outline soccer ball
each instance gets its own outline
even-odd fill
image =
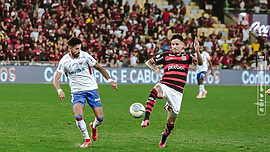
[[[135,118],[139,118],[143,116],[144,116],[145,111],[145,107],[140,103],[133,103],[130,107],[130,112],[131,116]]]

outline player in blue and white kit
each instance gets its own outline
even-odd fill
[[[199,87],[199,94],[195,97],[198,98],[206,98],[207,91],[205,90],[204,85],[204,80],[205,80],[208,69],[208,63],[211,71],[212,76],[213,74],[212,65],[210,56],[209,55],[205,50],[204,52],[204,47],[202,46],[201,45],[199,49],[200,51],[203,63],[203,65],[199,66],[201,65],[196,65],[197,79],[197,80]]]
[[[57,71],[53,80],[54,87],[55,87],[58,93],[58,97],[62,100],[65,98],[65,94],[60,87],[59,82],[58,82],[63,72],[68,76],[69,80],[69,85],[71,89],[71,93],[72,99],[71,99],[73,111],[75,116],[77,126],[81,132],[85,139],[84,143],[79,147],[87,147],[91,145],[91,141],[88,133],[86,124],[83,118],[83,115],[85,103],[86,101],[91,108],[92,108],[95,115],[95,120],[89,124],[92,132],[92,138],[95,142],[97,139],[97,131],[96,127],[100,125],[103,121],[103,112],[101,103],[100,98],[98,92],[98,86],[94,77],[91,67],[93,67],[99,71],[109,82],[113,89],[118,90],[117,83],[112,80],[108,74],[97,62],[92,56],[85,52],[81,51],[81,45],[82,41],[78,38],[72,37],[74,38],[69,39],[68,43],[69,53],[68,53],[62,57],[57,68]]]

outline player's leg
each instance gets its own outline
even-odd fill
[[[83,114],[84,104],[80,102],[76,102],[78,103],[73,104],[73,111],[75,116],[76,122],[76,124],[78,128],[81,132],[85,139],[84,143],[79,147],[89,147],[87,146],[91,145],[91,141],[89,136],[86,124],[83,118]]]
[[[165,147],[166,142],[167,138],[171,133],[174,128],[174,124],[177,118],[177,114],[173,112],[172,108],[169,106],[167,109],[168,113],[166,125],[165,131],[162,133],[160,142],[159,143],[159,147],[161,148]]]
[[[166,110],[168,114],[167,118],[165,131],[162,133],[160,142],[159,143],[159,147],[161,148],[165,147],[165,145],[167,138],[171,133],[174,128],[174,125],[177,118],[177,116],[180,111],[182,100],[183,94],[165,85],[166,86],[162,86],[162,88],[166,97],[167,102],[164,109]]]
[[[94,122],[92,122],[90,123],[90,127],[92,131],[92,138],[95,142],[98,138],[97,133],[97,127],[102,124],[104,116],[103,114],[103,110],[102,107],[95,107],[97,108],[93,108],[93,110],[95,114],[95,118]]]
[[[202,73],[197,73],[197,81],[199,88],[199,94],[195,97],[197,98],[201,98],[202,92],[201,94],[200,85],[201,83],[200,78],[200,74]]]
[[[206,72],[201,72],[197,75],[197,79],[199,87],[199,93],[196,98],[205,98],[205,96],[207,92],[204,88],[204,81],[206,76]]]
[[[205,98],[207,93],[207,92],[204,87],[204,82],[206,77],[206,73],[208,72],[203,71],[205,72],[201,72],[204,74],[201,74],[200,81],[200,89],[202,92],[202,98]]]
[[[97,127],[102,124],[104,116],[103,113],[102,105],[100,99],[98,92],[98,90],[90,90],[92,91],[88,91],[87,94],[86,99],[87,97],[87,101],[90,107],[92,108],[95,115],[95,117],[94,121],[89,124],[90,127],[92,132],[92,138],[95,142],[98,139],[97,134]]]
[[[159,84],[156,85],[151,89],[148,99],[146,103],[146,110],[144,119],[141,124],[141,127],[146,127],[150,125],[149,118],[154,106],[155,106],[156,100],[156,98],[163,98],[163,92]]]

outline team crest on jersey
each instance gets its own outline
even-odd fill
[[[182,56],[182,60],[185,61],[187,60],[186,56]]]

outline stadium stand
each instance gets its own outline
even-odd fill
[[[229,25],[221,24],[217,17],[213,16],[205,10],[201,9],[195,3],[190,0],[169,0],[117,1],[116,3],[112,0],[82,0],[78,1],[70,0],[46,0],[42,1],[32,0],[2,0],[0,4],[0,42],[0,60],[2,64],[10,63],[18,61],[22,61],[29,64],[42,63],[47,63],[56,64],[67,51],[67,41],[71,36],[76,36],[83,39],[82,50],[88,52],[103,65],[109,67],[134,67],[142,65],[145,61],[154,55],[169,49],[168,40],[172,33],[181,33],[185,39],[186,47],[187,51],[192,51],[192,39],[197,35],[201,43],[207,50],[211,54],[213,63],[215,68],[254,69],[256,60],[256,53],[260,50],[264,50],[269,53],[269,45],[264,37],[259,37],[256,42],[250,42],[250,34],[245,22],[239,22],[238,25]],[[230,6],[237,8],[244,2],[247,9],[251,9],[251,2],[242,0],[241,1],[227,0]],[[269,2],[264,0],[260,0],[260,11],[262,11],[266,3],[269,9]],[[239,9],[242,9],[243,3]]]

